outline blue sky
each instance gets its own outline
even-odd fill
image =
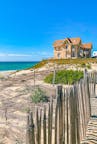
[[[96,50],[97,46],[97,0],[91,0],[93,1],[87,0],[53,0],[19,0],[4,0],[0,1],[0,61],[34,61],[39,60],[53,56],[53,49],[52,44],[55,40],[59,39],[63,39],[67,37],[81,37],[84,43],[85,42],[92,42],[93,44],[93,50]]]

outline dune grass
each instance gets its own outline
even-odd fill
[[[68,64],[72,64],[70,65],[74,64],[78,64],[83,65],[91,63],[97,63],[97,59],[95,58],[78,58],[76,59],[51,59],[43,60],[39,63],[34,66],[33,68],[38,69],[36,68],[40,68],[44,66],[49,63],[55,63],[59,65],[62,64],[60,65]]]

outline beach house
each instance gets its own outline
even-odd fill
[[[82,43],[82,42],[81,38],[66,38],[62,40],[56,40],[53,45],[54,47],[54,59],[60,59],[75,58],[90,58],[91,56],[92,43]]]

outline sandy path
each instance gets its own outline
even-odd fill
[[[25,144],[26,132],[26,124],[27,112],[30,107],[32,107],[32,104],[30,99],[31,93],[32,95],[34,81],[33,78],[33,72],[31,71],[27,72],[29,73],[23,72],[19,74],[13,74],[12,76],[6,75],[8,76],[0,80],[0,143],[7,144],[17,144],[15,143],[21,144]],[[36,74],[36,79],[35,83],[38,84],[42,84],[43,75],[44,76],[46,75],[42,72]]]

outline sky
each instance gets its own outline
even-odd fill
[[[97,0],[44,0],[4,0],[0,1],[0,61],[39,61],[46,58],[53,57],[53,48],[52,44],[53,44],[55,40],[62,39],[63,39],[67,37],[80,37],[84,43],[88,42],[92,42],[93,46],[93,51],[97,51]]]

